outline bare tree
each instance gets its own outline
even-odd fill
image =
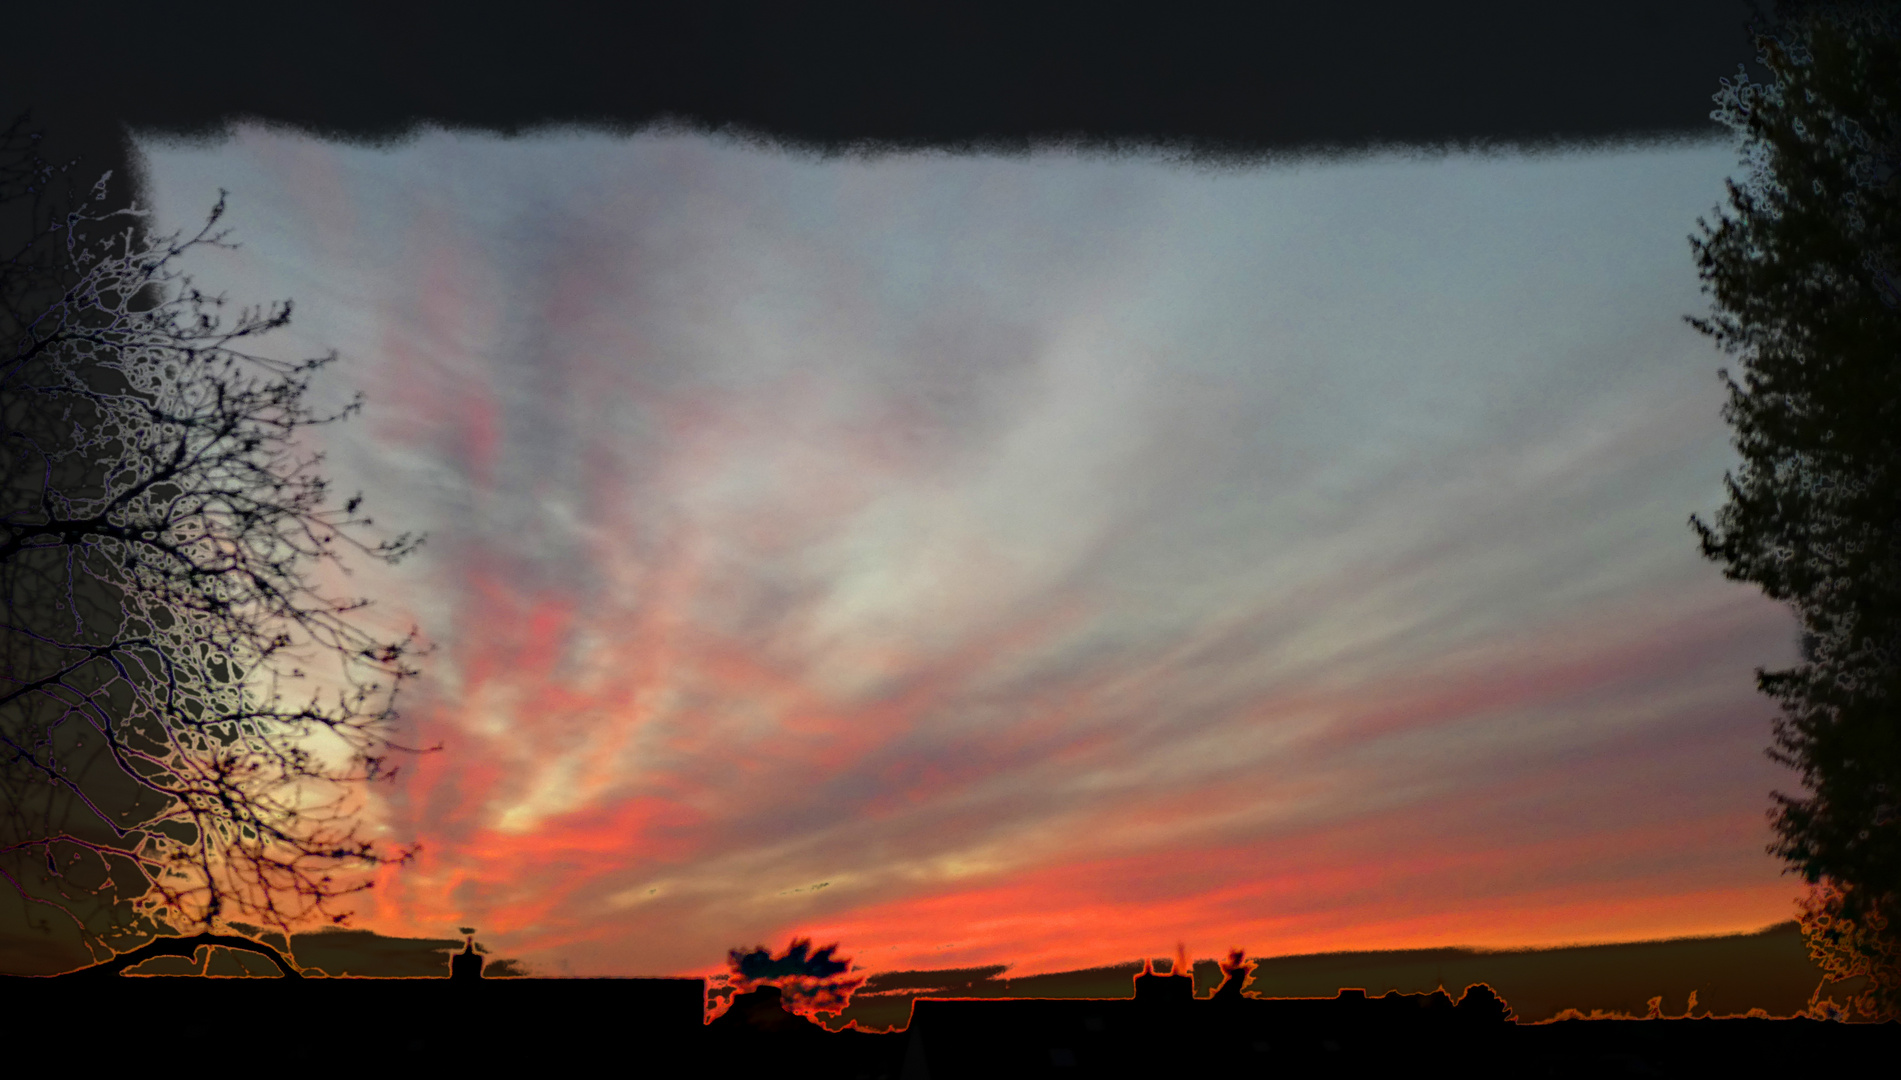
[[[107,174],[83,197],[36,152],[37,137],[21,119],[0,135],[0,207],[28,233],[0,266],[0,589],[0,874],[36,922],[70,919],[98,961],[168,936],[250,947],[226,930],[237,917],[283,932],[312,918],[343,922],[338,899],[369,884],[364,870],[413,853],[379,851],[356,824],[362,782],[388,777],[397,688],[415,673],[416,637],[384,639],[362,625],[363,599],[336,596],[318,581],[343,569],[340,550],[395,564],[421,541],[408,535],[372,542],[358,496],[336,505],[305,432],[355,414],[362,400],[325,414],[305,402],[312,379],[335,355],[289,362],[249,352],[253,341],[289,322],[290,303],[225,313],[225,297],[203,295],[180,267],[193,248],[233,247],[219,229],[224,193],[197,233],[152,237],[141,227],[144,211],[107,204]]]

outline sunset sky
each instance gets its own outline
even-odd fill
[[[407,739],[445,745],[376,793],[375,828],[426,850],[360,905],[358,926],[433,938],[473,924],[489,947],[552,975],[669,975],[721,971],[727,949],[811,936],[871,970],[1009,963],[1018,975],[1240,946],[1255,955],[1436,945],[1523,946],[1742,931],[1790,918],[1798,886],[1765,851],[1768,792],[1796,780],[1763,758],[1774,706],[1754,693],[1752,669],[1794,660],[1793,619],[1698,556],[1686,518],[1715,511],[1731,461],[1716,351],[1681,318],[1705,312],[1686,237],[1720,200],[1737,153],[1727,141],[1532,155],[1368,156],[1209,171],[1145,155],[803,157],[701,135],[548,133],[512,139],[435,131],[380,149],[243,126],[223,142],[145,142],[147,197],[164,229],[195,227],[225,187],[239,252],[201,254],[192,270],[239,302],[297,301],[277,355],[341,352],[320,392],[366,392],[365,415],[329,432],[330,474],[386,527],[430,534],[421,555],[393,570],[356,563],[382,624],[419,627],[436,649],[405,710]]]

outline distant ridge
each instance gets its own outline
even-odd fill
[[[1809,959],[1797,924],[1790,920],[1754,932],[1622,943],[1500,950],[1455,947],[1304,954],[1258,959],[1244,993],[1258,998],[1332,997],[1343,987],[1363,988],[1368,995],[1424,993],[1443,985],[1455,998],[1468,984],[1487,983],[1512,1006],[1521,1024],[1551,1019],[1571,1009],[1580,1014],[1646,1016],[1655,997],[1663,1016],[1685,1016],[1692,992],[1696,995],[1694,1015],[1743,1015],[1755,1010],[1781,1017],[1803,1014],[1822,985],[1822,973]],[[855,1021],[862,1030],[891,1030],[906,1024],[913,998],[1121,998],[1130,996],[1140,960],[1118,965],[1013,978],[1000,977],[1007,966],[886,972],[872,975],[845,1010],[825,1026],[837,1029]],[[1196,996],[1211,995],[1223,978],[1216,961],[1206,958],[1193,963]]]
[[[450,956],[464,946],[462,939],[396,937],[369,930],[332,927],[291,936],[288,951],[306,975],[369,978],[448,978]],[[0,928],[0,972],[21,975],[52,975],[84,966],[92,960],[75,939],[50,939]],[[172,976],[199,973],[214,976],[277,976],[269,961],[261,955],[218,948],[197,960],[180,957],[159,957],[134,968],[133,976]],[[520,977],[531,973],[518,959],[489,957],[483,973],[486,978]],[[235,929],[281,948],[285,939],[252,926],[237,923]]]

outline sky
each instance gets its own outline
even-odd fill
[[[354,924],[389,934],[440,937],[463,925],[544,975],[695,975],[724,970],[727,951],[809,936],[870,971],[1005,963],[1017,975],[1243,947],[1252,955],[1431,946],[1522,947],[1748,931],[1790,918],[1799,886],[1766,851],[1769,792],[1797,781],[1763,757],[1775,708],[1753,690],[1753,669],[1795,661],[1793,618],[1698,555],[1688,516],[1715,512],[1733,455],[1721,417],[1723,357],[1682,318],[1705,311],[1686,237],[1721,201],[1737,152],[1727,140],[1536,154],[1376,154],[1213,170],[1150,154],[800,156],[726,137],[554,130],[514,138],[430,130],[380,148],[243,125],[223,140],[143,141],[145,198],[162,230],[194,227],[225,188],[237,252],[200,252],[188,268],[237,302],[296,301],[278,356],[339,351],[317,394],[366,393],[364,414],[324,435],[330,475],[387,529],[427,532],[426,548],[396,569],[355,563],[377,626],[418,626],[434,650],[404,707],[404,738],[445,749],[411,759],[365,810],[372,831],[424,851],[363,895]]]

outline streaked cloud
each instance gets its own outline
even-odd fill
[[[1755,928],[1785,918],[1794,888],[1762,850],[1768,788],[1793,782],[1761,758],[1771,708],[1754,695],[1750,670],[1792,658],[1788,618],[1699,559],[1684,519],[1714,509],[1729,456],[1714,353],[1679,317],[1702,309],[1684,236],[1721,195],[1732,152],[1722,145],[1537,157],[1386,158],[1258,172],[1201,173],[1157,162],[1060,157],[801,160],[694,137],[546,135],[512,141],[435,133],[380,151],[245,129],[220,147],[146,147],[158,210],[179,225],[227,186],[244,250],[202,270],[246,299],[298,298],[294,346],[343,351],[335,382],[369,392],[367,417],[328,447],[341,487],[364,487],[379,520],[432,533],[423,559],[359,576],[393,622],[415,618],[440,648],[408,713],[417,740],[445,743],[375,804],[392,837],[422,839],[424,859],[380,883],[364,920],[387,933],[437,934],[461,921],[540,968],[629,975],[718,970],[729,948],[809,935],[879,969],[1013,963],[1013,974],[1244,945],[1252,954],[1441,944],[1522,945]]]

